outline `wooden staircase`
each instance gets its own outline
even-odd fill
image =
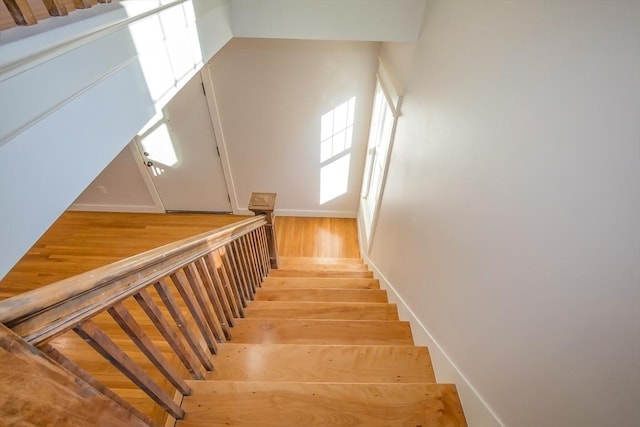
[[[436,383],[427,348],[414,346],[409,323],[399,321],[396,306],[388,303],[387,296],[359,258],[290,258],[279,256],[271,205],[270,210],[258,203],[257,215],[62,279],[0,301],[0,419],[14,425],[169,427],[174,426],[429,426],[434,427],[467,426],[454,385]],[[255,193],[259,202],[272,197],[273,193]],[[298,229],[295,240],[282,237],[284,241],[308,240]]]
[[[188,380],[192,393],[184,398],[182,406],[187,416],[176,423],[177,427],[206,426],[341,426],[345,425],[458,427],[467,426],[454,384],[436,384],[427,348],[414,346],[409,324],[399,321],[396,306],[388,303],[386,293],[359,258],[288,258],[280,257],[280,269],[272,270],[246,309],[244,318],[236,319],[231,341],[220,343],[218,353],[211,357],[215,368],[204,380]]]

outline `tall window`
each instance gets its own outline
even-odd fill
[[[384,84],[384,76],[379,72],[372,115],[362,192],[362,204],[364,220],[369,245],[372,237],[372,227],[376,220],[384,183],[388,161],[397,119],[397,111],[400,101],[400,97],[396,97],[395,105]]]

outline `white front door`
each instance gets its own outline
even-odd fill
[[[223,171],[200,73],[197,73],[175,96],[136,138],[137,146],[166,211],[231,212],[231,207]]]

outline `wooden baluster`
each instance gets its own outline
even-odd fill
[[[222,304],[224,314],[227,321],[230,326],[235,326],[231,303],[233,303],[233,298],[230,298],[225,291],[223,283],[218,273],[215,259],[213,254],[209,253],[204,259],[206,265],[212,279],[212,282]]]
[[[197,269],[193,263],[190,263],[184,270],[188,281],[191,287],[192,292],[201,308],[205,320],[215,337],[220,341],[225,341],[224,335],[220,321],[216,315],[211,310],[211,303],[205,294],[206,290],[202,282],[201,278]]]
[[[248,208],[257,215],[264,215],[267,222],[265,231],[269,255],[269,259],[271,268],[278,268],[278,256],[275,227],[275,209],[276,193],[252,193]]]
[[[46,342],[39,345],[38,348],[40,350],[68,371],[72,374],[80,379],[112,400],[117,404],[149,426],[158,427],[150,417],[144,414],[135,407],[123,399],[107,387],[102,384],[91,375],[61,353],[53,346]]]
[[[63,16],[68,15],[67,9],[62,1],[63,0],[42,0],[47,9],[50,16]]]
[[[177,419],[183,419],[185,414],[183,409],[174,402],[172,398],[168,395],[125,353],[99,328],[90,320],[88,320],[72,328],[78,335],[126,376],[172,416]]]
[[[205,352],[199,343],[199,341],[191,329],[178,304],[171,294],[168,286],[164,279],[162,279],[155,283],[154,287],[180,330],[193,351],[196,355],[198,359],[206,369],[210,371],[213,370],[213,365],[209,356]]]
[[[244,235],[247,242],[247,246],[250,255],[251,263],[256,272],[257,278],[258,287],[261,287],[262,279],[263,281],[262,273],[259,266],[259,261],[256,254],[255,247],[251,239],[251,235]]]
[[[239,285],[237,279],[233,273],[225,247],[224,252],[220,249],[219,254],[222,262],[220,270],[221,276],[225,283],[231,290],[235,299],[236,317],[244,317],[244,307],[247,305]]]
[[[133,296],[165,339],[175,353],[194,379],[203,380],[205,377],[195,355],[183,344],[178,335],[170,325],[151,296],[146,289]]]
[[[237,253],[238,251],[240,262],[241,260],[242,269],[247,279],[247,282],[249,286],[249,290],[253,300],[255,293],[255,279],[251,271],[244,249],[242,243],[240,239],[233,242],[236,247]]]
[[[176,370],[161,353],[156,346],[129,312],[123,304],[120,302],[115,304],[107,310],[110,315],[141,351],[179,392],[183,395],[191,395],[191,389],[187,384],[180,376]]]
[[[267,276],[271,268],[271,265],[269,257],[269,252],[266,231],[266,227],[262,227],[261,226],[259,235],[260,235],[262,242],[263,254],[264,260],[265,258],[265,263],[267,270]]]
[[[214,308],[215,313],[221,325],[224,335],[227,340],[231,339],[231,334],[228,323],[227,324],[223,307],[217,292],[208,268],[203,258],[200,258],[195,262],[197,269],[205,284],[205,289]]]
[[[264,253],[262,243],[260,236],[260,229],[256,229],[253,233],[256,244],[256,248],[258,255],[259,262],[263,273],[263,277],[266,277],[268,274],[268,268],[265,262]]]
[[[265,262],[264,254],[264,250],[260,233],[261,229],[256,229],[253,233],[256,244],[256,248],[258,256],[259,262],[263,277],[266,277],[268,274],[268,270],[267,266]]]
[[[238,300],[235,293],[233,288],[230,283],[224,267],[224,264],[220,250],[211,253],[212,259],[218,260],[215,265],[217,266],[216,271],[223,289],[228,299],[232,312],[232,316],[235,318],[240,317],[240,311],[238,307]]]
[[[260,277],[260,283],[265,276],[263,269],[262,263],[260,258],[256,239],[255,238],[255,230],[247,234],[248,240],[253,253],[254,261]]]
[[[254,284],[254,292],[260,285],[261,280],[260,279],[257,270],[253,261],[246,236],[247,235],[243,235],[240,239],[241,244],[246,256],[247,261],[249,270],[253,276]]]
[[[235,279],[239,290],[242,296],[243,307],[247,307],[247,301],[249,298],[249,294],[248,294],[244,276],[242,275],[240,270],[238,266],[236,255],[232,246],[232,244],[228,244],[225,248],[226,258],[231,269],[233,275]]]
[[[91,8],[91,4],[86,0],[73,0],[73,3],[76,9],[82,9]]]
[[[191,313],[196,324],[206,342],[208,347],[212,354],[217,354],[217,347],[215,339],[205,320],[201,309],[198,303],[194,301],[187,288],[186,279],[182,271],[178,271],[171,274],[170,277],[184,301],[187,307]]]
[[[29,25],[33,25],[37,23],[37,20],[31,8],[26,0],[4,0],[5,5],[13,18],[16,24],[25,26]]]
[[[249,300],[253,300],[254,298],[253,292],[251,290],[251,286],[240,255],[237,248],[237,241],[232,241],[229,246],[232,252],[233,256],[231,258],[235,268],[241,278],[243,286],[243,290],[245,294],[245,299]]]

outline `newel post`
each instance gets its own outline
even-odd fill
[[[265,215],[267,221],[266,230],[269,251],[270,263],[272,268],[278,268],[278,256],[276,240],[274,207],[275,208],[276,193],[258,193],[254,192],[251,197],[248,209],[258,215]]]

